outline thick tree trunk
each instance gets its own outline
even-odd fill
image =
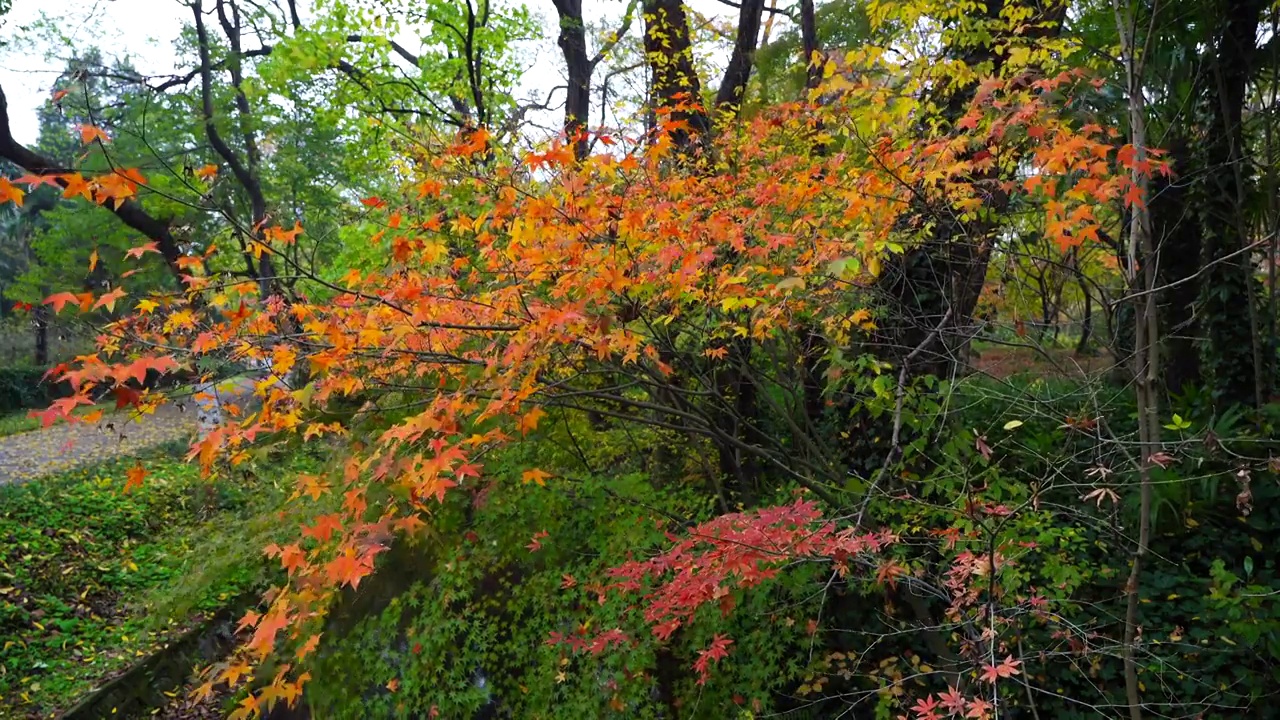
[[[955,372],[976,329],[973,314],[982,289],[995,240],[995,226],[984,220],[962,223],[951,213],[943,213],[931,218],[936,228],[928,241],[890,263],[876,287],[890,307],[890,316],[876,339],[879,354],[897,365],[903,354],[916,347],[932,333],[939,332],[939,341],[932,344],[932,350],[913,364],[913,373],[947,377]],[[947,49],[945,54],[960,59],[969,67],[989,66],[993,75],[1001,75],[1010,48],[994,41]],[[1043,1],[1034,22],[1024,23],[1018,31],[1021,40],[1053,36],[1059,31],[1065,15],[1065,3],[1055,0]],[[948,90],[937,101],[943,123],[953,123],[963,115],[974,95],[975,84]],[[1005,8],[1005,0],[985,0],[979,22],[998,24]],[[1007,199],[995,191],[986,201],[988,209],[999,209]],[[974,180],[997,179],[993,176]]]
[[[1166,390],[1179,393],[1185,386],[1198,384],[1201,378],[1198,342],[1199,324],[1196,317],[1195,305],[1199,288],[1197,275],[1200,270],[1200,230],[1185,189],[1186,183],[1181,178],[1188,168],[1187,148],[1183,142],[1176,140],[1169,147],[1175,178],[1161,180],[1154,186],[1149,204],[1153,230],[1153,241],[1161,259],[1158,269],[1159,273],[1161,324],[1165,328],[1163,378]]]
[[[689,151],[694,137],[707,138],[710,130],[709,118],[701,103],[701,83],[693,62],[692,45],[687,15],[682,0],[643,0],[643,10],[645,22],[644,48],[650,71],[654,108],[670,110],[670,119],[678,125],[670,133],[673,144],[682,151]]]
[[[1199,292],[1203,369],[1217,404],[1254,404],[1260,392],[1250,313],[1255,297],[1243,204],[1245,189],[1243,111],[1253,59],[1260,16],[1267,4],[1261,0],[1219,0],[1217,17],[1222,19],[1209,69],[1209,123],[1201,143],[1204,152],[1198,201],[1202,235],[1201,262],[1202,266]]]
[[[575,156],[580,161],[587,156],[589,147],[585,131],[590,109],[591,77],[594,63],[588,58],[581,0],[552,0],[558,12],[560,29],[558,40],[565,62],[567,74],[567,90],[564,126],[567,137],[573,143]]]

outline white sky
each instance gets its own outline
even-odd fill
[[[38,133],[36,111],[51,92],[52,83],[63,68],[62,61],[46,59],[49,47],[17,47],[11,43],[22,27],[37,21],[42,14],[65,19],[60,28],[78,47],[97,46],[110,55],[126,50],[142,74],[167,74],[190,67],[176,66],[172,43],[191,14],[180,0],[14,0],[12,11],[0,21],[0,34],[8,45],[0,54],[0,82],[7,99],[13,137],[23,143],[33,143]],[[527,5],[544,18],[544,40],[537,45],[535,58],[517,94],[522,99],[531,95],[544,101],[550,88],[563,83],[562,61],[555,43],[556,15],[550,0],[526,0]],[[608,17],[620,17],[626,0],[586,0],[584,11],[588,23]],[[713,18],[736,19],[737,11],[714,0],[686,0],[690,7]],[[637,32],[642,23],[635,21],[631,32]],[[592,103],[599,103],[598,93]]]

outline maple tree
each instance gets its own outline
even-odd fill
[[[223,347],[244,358],[271,358],[274,378],[291,379],[300,363],[307,363],[305,387],[260,382],[263,407],[206,435],[191,450],[209,470],[222,453],[234,466],[263,435],[345,432],[308,419],[309,411],[382,384],[434,388],[420,412],[389,428],[345,462],[343,511],[302,532],[316,543],[269,549],[295,583],[263,615],[246,618],[248,658],[264,658],[288,628],[307,624],[343,586],[359,587],[395,532],[421,522],[450,489],[486,482],[476,459],[510,438],[536,432],[546,408],[571,409],[592,397],[655,413],[648,421],[733,443],[701,410],[681,404],[674,376],[721,361],[715,351],[741,337],[780,353],[802,317],[833,337],[853,339],[860,331],[846,289],[873,281],[880,256],[890,244],[912,242],[888,221],[908,205],[908,193],[923,192],[964,212],[976,195],[963,181],[972,165],[956,156],[971,144],[1051,132],[1061,140],[1029,186],[1039,193],[1045,180],[1084,170],[1096,179],[1094,192],[1119,196],[1128,176],[1113,174],[1102,140],[1074,130],[1038,99],[1072,80],[1065,77],[1034,81],[1008,98],[1000,83],[988,83],[972,113],[982,134],[910,140],[883,133],[870,139],[840,124],[839,103],[823,117],[824,132],[848,137],[846,151],[797,162],[802,156],[778,151],[805,141],[806,118],[814,111],[800,106],[761,116],[742,136],[758,142],[715,149],[736,163],[695,178],[662,169],[674,140],[662,137],[623,156],[596,155],[578,164],[568,146],[556,145],[520,160],[551,178],[536,185],[520,183],[509,167],[473,163],[478,145],[465,135],[453,150],[455,157],[427,182],[425,198],[380,207],[393,265],[380,271],[353,272],[317,303],[260,297],[255,282],[226,285],[214,275],[191,275],[186,294],[164,296],[159,309],[113,322],[101,361],[63,375],[80,393],[50,411],[60,413],[101,383],[124,383],[137,371],[111,357],[133,341],[175,349],[162,363],[189,362]],[[686,596],[676,583],[655,593],[646,614],[659,638],[668,636],[730,577],[743,588],[768,575],[769,556],[718,557],[726,546],[769,546],[782,561],[817,555],[845,564],[885,544],[819,528],[814,506],[798,505],[793,519],[761,512],[745,521],[726,516],[694,532],[712,543],[714,560],[691,557],[682,573],[696,569],[697,595]],[[833,477],[817,456],[776,447],[739,447],[819,496],[833,502]],[[638,398],[575,383],[595,365],[630,386],[652,389]],[[455,214],[445,235],[436,209],[453,194],[476,196],[474,216]],[[728,653],[728,638],[714,641],[695,666],[700,674]],[[278,255],[286,233],[278,231],[259,246]],[[377,487],[393,493],[375,510],[368,499]],[[770,537],[767,528],[776,523],[798,538]],[[473,249],[450,258],[449,237]],[[93,300],[96,306],[123,296],[118,288]],[[721,523],[738,524],[742,538],[722,534]],[[199,320],[185,307],[203,297]],[[525,476],[545,484],[547,474],[531,469]],[[277,339],[286,326],[295,327],[288,342]],[[863,102],[852,90],[846,103]]]

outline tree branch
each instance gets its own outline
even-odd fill
[[[181,271],[177,263],[182,254],[178,243],[172,234],[168,223],[148,214],[137,201],[127,200],[115,207],[107,206],[124,224],[156,242],[159,250],[175,278],[180,278]],[[4,91],[0,87],[0,156],[34,175],[48,176],[55,175],[59,176],[76,172],[71,169],[65,168],[18,143],[12,136]],[[65,187],[67,182],[59,177],[58,184]]]

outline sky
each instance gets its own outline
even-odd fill
[[[38,20],[42,12],[69,19],[61,27],[61,31],[78,45],[128,49],[140,71],[161,73],[173,69],[172,39],[177,37],[187,10],[178,0],[15,0],[0,30],[7,44],[26,26]],[[62,67],[62,63],[45,59],[49,46],[39,47],[6,47],[0,57],[0,84],[7,99],[11,128],[15,139],[25,143],[34,142],[38,133],[36,110],[49,96],[51,87]]]
[[[191,14],[181,0],[14,0],[11,12],[1,20],[0,34],[6,45],[0,52],[0,84],[7,98],[12,133],[18,141],[30,144],[38,135],[37,113],[64,64],[47,58],[51,45],[17,46],[11,40],[21,34],[21,28],[39,20],[42,13],[62,19],[58,28],[79,47],[95,45],[116,51],[126,48],[137,69],[144,74],[169,74],[179,69],[175,63],[172,43]],[[550,88],[563,82],[562,61],[554,41],[556,17],[550,0],[527,0],[527,5],[544,19],[544,40],[530,48],[534,57],[517,93],[518,98],[535,97],[545,99]],[[625,0],[584,0],[586,21],[621,16]],[[708,16],[727,19],[736,18],[737,11],[714,0],[686,0],[690,7]],[[554,111],[534,121],[553,122]],[[396,38],[412,48],[412,39]]]

